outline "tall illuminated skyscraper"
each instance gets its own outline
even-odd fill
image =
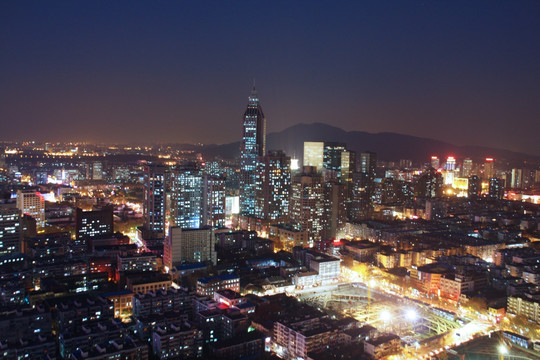
[[[282,220],[287,218],[289,214],[289,203],[291,188],[291,184],[290,157],[286,156],[283,151],[274,151],[270,150],[266,156],[260,158],[257,170],[256,193],[256,217],[261,219]]]
[[[462,176],[464,177],[468,177],[472,175],[473,175],[473,163],[472,159],[468,158],[466,158],[465,160],[464,158],[462,169]]]
[[[171,225],[183,228],[200,228],[202,219],[203,179],[200,168],[197,164],[186,164],[173,170],[171,174]]]
[[[226,199],[225,182],[225,178],[223,177],[204,175],[203,182],[203,206],[202,223],[207,226],[221,228],[225,226],[225,203]]]
[[[251,94],[248,99],[248,105],[244,114],[240,166],[240,184],[239,188],[240,202],[240,210],[242,215],[255,216],[256,210],[255,200],[256,192],[256,170],[258,161],[258,157],[264,156],[266,151],[266,119],[264,116],[255,87],[253,87]]]
[[[493,178],[495,174],[494,163],[494,159],[492,158],[486,158],[485,161],[484,166],[483,179],[489,179]]]
[[[318,171],[322,170],[323,165],[324,153],[324,142],[304,142],[303,166],[312,166],[316,167]]]
[[[321,240],[325,226],[325,221],[324,180],[322,175],[316,171],[316,167],[312,167],[304,166],[302,172],[294,176],[292,180],[290,218],[294,225],[299,230],[307,230],[309,235],[312,246],[314,241]]]
[[[446,170],[451,171],[455,170],[456,162],[456,160],[454,156],[450,156],[447,158],[446,165]]]
[[[431,162],[430,162],[432,169],[433,167],[436,171],[440,166],[440,161],[438,157],[436,156],[431,156]]]
[[[144,196],[143,209],[144,227],[153,233],[158,236],[163,236],[165,232],[165,169],[164,165],[150,164],[144,166]]]

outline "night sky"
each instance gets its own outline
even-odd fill
[[[458,144],[474,144],[508,149],[540,155],[540,1],[472,1],[330,1],[326,2],[300,1],[170,1],[2,1],[0,5],[0,140],[78,140],[108,142],[185,142],[226,143],[240,140],[243,114],[254,77],[270,133],[298,123],[323,122],[350,130],[374,132],[395,132],[438,139]]]

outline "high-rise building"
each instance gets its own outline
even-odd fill
[[[198,164],[191,163],[179,166],[171,172],[171,203],[170,214],[171,218],[170,222],[173,226],[177,226],[183,228],[198,228],[201,226],[202,218],[203,182],[202,174]]]
[[[225,227],[226,194],[225,189],[225,177],[204,175],[203,182],[203,225],[219,228]]]
[[[468,158],[466,158],[465,160],[464,158],[462,169],[462,177],[468,177],[472,175],[473,175],[473,163],[472,159]]]
[[[376,153],[372,152],[362,152],[360,156],[360,171],[363,176],[363,182],[365,189],[365,198],[364,203],[367,208],[371,208],[372,204],[372,199],[374,192],[375,187],[376,167],[377,162]]]
[[[151,164],[153,165],[145,165],[144,170],[144,196],[143,209],[144,227],[153,233],[157,236],[164,236],[165,230],[165,166]]]
[[[489,192],[488,194],[490,199],[502,199],[504,196],[504,183],[503,179],[497,178],[493,178],[489,179]]]
[[[326,238],[336,238],[340,230],[344,230],[343,229],[347,220],[347,185],[341,182],[334,180],[326,182],[325,181],[324,188],[325,211],[326,215],[325,225],[326,223],[325,234]]]
[[[248,99],[248,105],[244,114],[243,125],[243,133],[241,150],[240,169],[240,184],[239,188],[240,198],[240,210],[243,215],[251,216],[255,216],[256,178],[256,171],[258,158],[265,155],[266,149],[266,119],[264,116],[255,87],[254,87]]]
[[[456,166],[456,160],[454,156],[450,156],[447,158],[446,165],[446,169],[447,171],[451,171],[455,170]]]
[[[481,182],[480,178],[476,175],[473,175],[468,177],[468,184],[467,195],[469,199],[477,199],[480,197],[482,188],[481,186]]]
[[[212,227],[203,227],[199,229],[184,229],[180,227],[171,227],[169,233],[164,242],[164,250],[163,259],[164,265],[170,270],[175,266],[188,263],[211,262],[215,265],[217,262],[217,257],[215,247],[215,236]]]
[[[431,167],[424,171],[420,177],[417,182],[416,191],[416,195],[420,197],[427,198],[436,198],[442,196],[443,188],[443,178],[440,172]]]
[[[17,193],[17,207],[23,214],[27,214],[36,220],[36,226],[37,230],[42,230],[45,226],[45,202],[44,198],[41,193],[35,191],[27,190],[19,190]]]
[[[323,178],[321,174],[317,172],[316,167],[303,167],[303,171],[294,176],[292,183],[290,218],[297,230],[307,230],[309,235],[311,244],[315,241],[321,240],[325,224],[325,208]]]
[[[330,142],[325,142],[324,145],[323,162],[323,166],[326,171],[330,171],[335,174],[334,178],[341,178],[342,162],[342,153],[346,151],[346,145],[342,143]]]
[[[431,156],[431,161],[430,163],[432,168],[434,168],[436,170],[440,168],[440,161],[438,157],[436,156]]]
[[[103,163],[101,162],[93,162],[92,165],[92,180],[103,180]]]
[[[76,239],[80,240],[97,239],[110,237],[113,235],[114,229],[113,207],[108,205],[99,210],[87,211],[77,208],[75,213],[76,229]]]
[[[523,182],[523,169],[513,168],[511,172],[511,180],[510,187],[513,188],[517,189],[522,188]]]
[[[304,142],[303,166],[309,166],[316,167],[317,171],[321,171],[323,167],[324,159],[324,150],[325,142]]]
[[[495,174],[494,163],[494,159],[489,157],[485,159],[484,167],[483,176],[482,178],[486,180],[493,178]]]
[[[256,217],[261,219],[278,220],[287,220],[289,213],[289,206],[291,186],[290,157],[286,156],[283,151],[269,151],[267,155],[259,158],[257,171],[256,190]]]
[[[21,223],[21,211],[13,204],[0,204],[0,257],[21,252],[22,234],[23,233]]]

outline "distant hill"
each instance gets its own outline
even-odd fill
[[[519,163],[526,161],[537,166],[540,162],[540,157],[501,149],[497,149],[478,146],[459,146],[437,140],[387,132],[373,134],[361,131],[346,131],[340,128],[321,123],[301,124],[292,126],[280,132],[267,134],[267,150],[281,149],[292,157],[302,159],[303,153],[303,142],[308,141],[322,141],[347,143],[348,149],[358,152],[369,151],[377,152],[378,159],[389,161],[396,161],[400,159],[410,159],[416,162],[428,162],[430,155],[437,155],[442,158],[448,155],[453,155],[459,158],[470,157],[474,160],[479,161],[486,157],[491,157],[510,163]],[[240,142],[221,145],[206,145],[201,149],[204,155],[209,157],[218,156],[225,158],[234,158],[240,155]]]

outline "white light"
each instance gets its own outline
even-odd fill
[[[508,354],[508,350],[507,347],[502,344],[499,347],[499,353],[503,355],[506,354]]]
[[[391,317],[391,313],[387,310],[382,310],[380,314],[380,319],[385,322],[386,322],[390,321]]]
[[[412,321],[416,321],[418,318],[418,313],[413,309],[408,309],[405,315],[408,320]]]

